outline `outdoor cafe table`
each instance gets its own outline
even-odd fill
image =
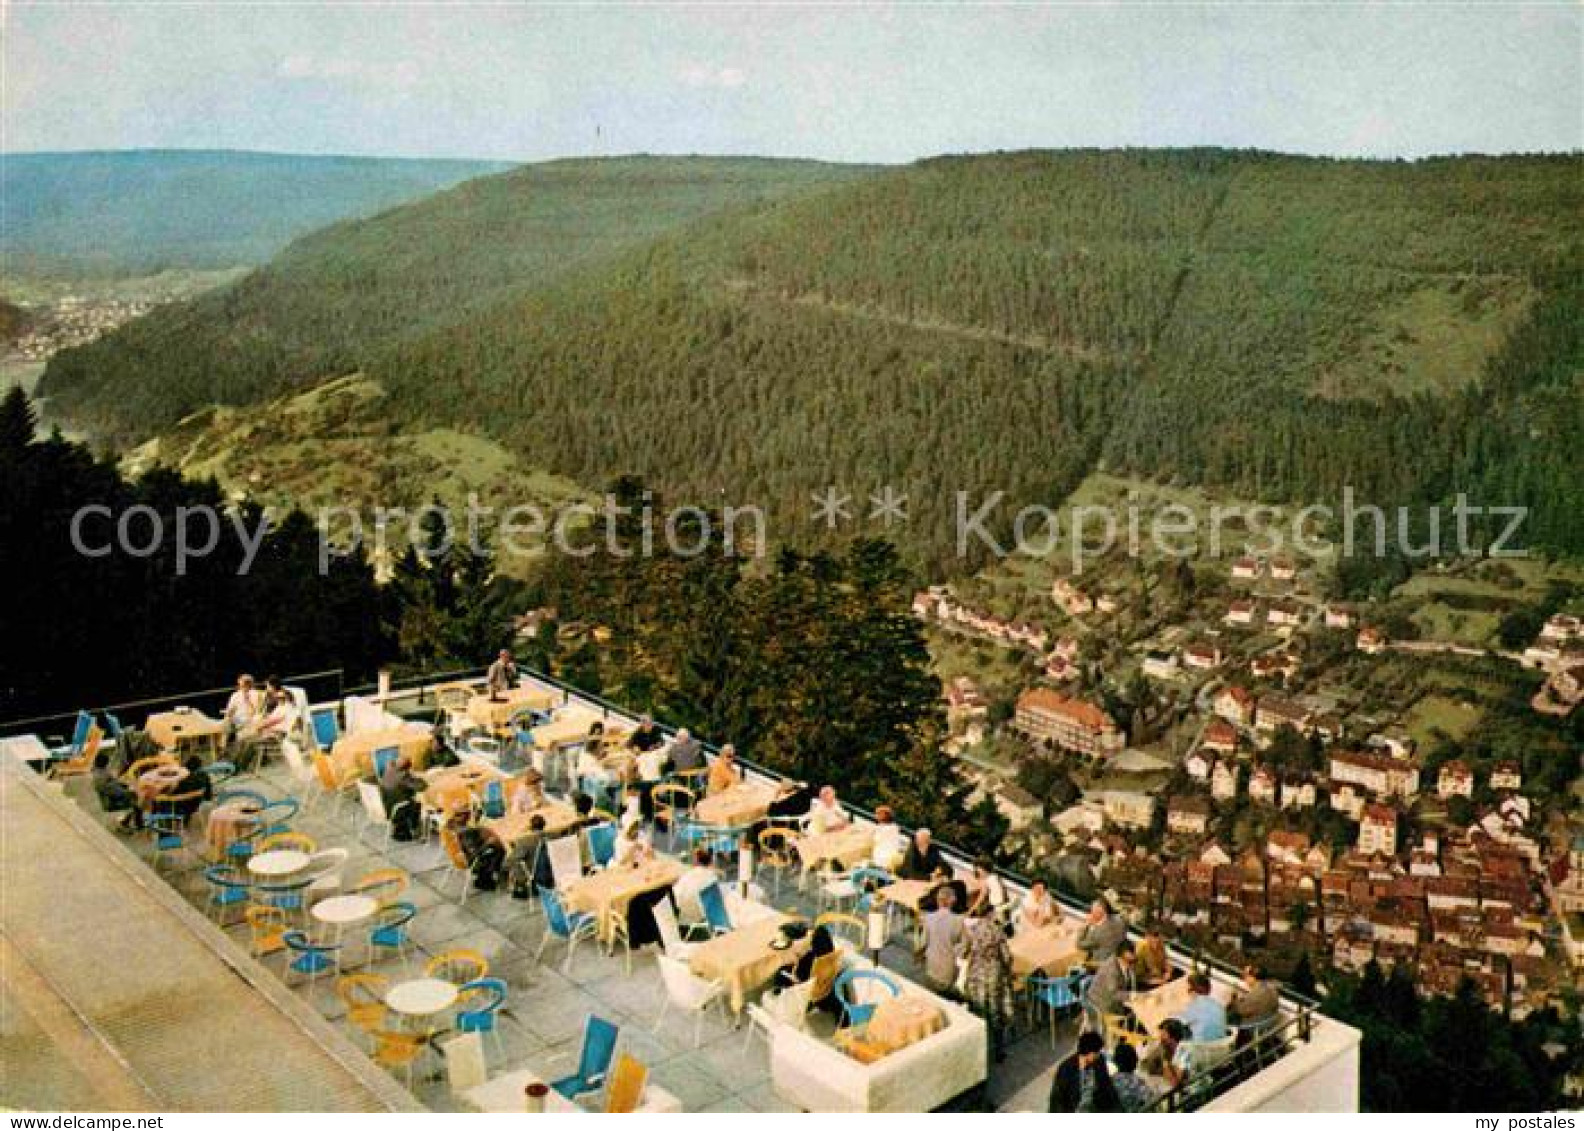
[[[433,978],[421,978],[398,983],[387,992],[385,1003],[392,1011],[405,1017],[428,1017],[450,1008],[456,1001],[459,995],[459,987],[449,981]]]
[[[845,868],[851,868],[869,859],[873,849],[873,831],[854,824],[844,829],[828,833],[800,837],[794,844],[805,871],[812,871],[828,862],[838,862]]]
[[[206,846],[210,859],[221,860],[231,845],[242,839],[253,830],[260,807],[257,802],[247,799],[242,799],[215,806],[209,813],[205,833]]]
[[[506,780],[507,774],[482,762],[471,762],[434,772],[427,776],[427,785],[422,796],[423,804],[429,809],[449,813],[469,807],[475,794],[481,792],[490,780]]]
[[[548,802],[528,812],[512,813],[482,822],[482,828],[493,835],[504,847],[510,848],[516,841],[529,834],[533,816],[539,816],[544,820],[543,836],[556,837],[569,831],[578,821],[576,810],[567,804],[556,802]]]
[[[265,879],[276,879],[291,876],[305,869],[311,860],[308,853],[292,849],[278,849],[252,855],[249,859],[247,866],[250,873]]]
[[[601,939],[608,944],[612,941],[615,921],[625,914],[627,906],[633,899],[646,893],[669,887],[684,873],[681,863],[668,857],[655,857],[636,868],[624,867],[610,868],[585,877],[568,887],[565,893],[566,904],[570,909],[596,915]]]
[[[151,740],[163,750],[175,752],[194,746],[204,746],[212,753],[218,750],[224,731],[224,724],[188,707],[174,710],[150,715],[145,722],[144,729]]]
[[[1013,970],[1018,977],[1038,974],[1049,977],[1062,977],[1083,961],[1084,955],[1077,945],[1082,929],[1082,923],[1063,919],[1041,927],[1018,931],[1009,941]]]
[[[394,747],[400,754],[409,757],[415,770],[423,770],[433,746],[432,728],[418,723],[406,723],[398,726],[341,735],[332,746],[330,757],[336,769],[338,780],[347,781],[370,774],[373,769],[373,755],[376,750]]]
[[[159,796],[176,790],[189,773],[182,765],[172,762],[156,766],[139,775],[134,788],[141,806],[148,807]]]
[[[867,1026],[864,1036],[867,1043],[889,1051],[894,1051],[915,1043],[946,1027],[946,1019],[941,1009],[934,1003],[918,994],[905,994],[887,997],[878,1002]]]
[[[705,979],[725,983],[732,1011],[740,1013],[749,994],[771,981],[779,970],[796,962],[808,944],[806,939],[779,951],[769,945],[781,936],[781,926],[790,920],[787,915],[777,912],[693,946],[689,956],[689,965],[694,974]]]
[[[1188,1004],[1191,997],[1185,975],[1151,990],[1135,994],[1128,1001],[1128,1005],[1135,1017],[1149,1034],[1153,1035],[1162,1021],[1179,1013]]]
[[[488,694],[475,694],[470,697],[466,710],[469,719],[478,725],[492,730],[506,725],[514,714],[523,710],[549,710],[554,706],[558,697],[556,692],[533,686],[521,686],[503,691],[499,698],[493,698]]]
[[[593,723],[602,721],[602,715],[582,706],[569,706],[558,711],[552,720],[532,730],[533,743],[538,750],[547,752],[562,746],[584,742]],[[624,741],[628,730],[607,720],[605,738],[607,744]]]
[[[764,819],[777,794],[777,787],[769,782],[746,781],[698,801],[695,809],[695,818],[701,824],[724,829],[738,829],[752,825]]]

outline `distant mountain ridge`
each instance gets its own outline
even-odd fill
[[[1006,494],[991,528],[1004,538],[1018,506],[1056,503],[1095,469],[1228,488],[1245,498],[1338,502],[1345,486],[1379,506],[1433,503],[1464,490],[1483,505],[1529,506],[1533,545],[1584,554],[1584,469],[1574,439],[1584,432],[1583,162],[1576,156],[1342,162],[1255,152],[1095,150],[950,156],[877,171],[748,162],[689,167],[684,159],[535,166],[474,181],[389,214],[315,233],[233,287],[163,311],[53,361],[41,388],[64,414],[121,440],[151,434],[209,402],[250,403],[357,370],[377,381],[408,426],[447,426],[494,438],[545,469],[589,487],[629,471],[676,497],[762,504],[788,539],[818,542],[807,500],[833,484],[858,494],[889,484],[908,496],[908,524],[890,532],[922,563],[946,573],[976,566],[957,558],[952,519],[956,492]]]
[[[210,269],[263,263],[297,236],[345,218],[370,215],[470,178],[512,167],[510,162],[305,155],[223,150],[134,150],[16,153],[0,155],[0,249],[10,273],[60,275],[137,275],[175,268]]]

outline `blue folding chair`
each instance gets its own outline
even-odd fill
[[[563,970],[569,970],[577,943],[581,940],[594,937],[597,932],[597,922],[593,915],[581,912],[567,913],[554,889],[540,887],[539,892],[541,904],[546,916],[547,929],[542,938],[536,957],[538,962],[554,937],[566,941],[567,951],[562,966]]]
[[[237,776],[238,770],[234,763],[222,760],[211,763],[207,768],[207,772],[212,784],[216,784],[230,780]]]
[[[382,778],[389,766],[395,762],[400,754],[399,747],[383,747],[375,750],[372,756],[373,771],[376,779]]]
[[[459,988],[459,997],[466,998],[470,995],[477,995],[482,1001],[465,1001],[466,1008],[459,1010],[456,1015],[456,1029],[462,1033],[477,1033],[488,1036],[494,1036],[498,1046],[501,1042],[496,1017],[502,1012],[507,998],[507,984],[502,979],[486,977],[467,982]]]
[[[618,831],[615,825],[609,822],[588,827],[585,831],[590,856],[595,866],[602,868],[608,865],[614,857]]]
[[[312,712],[311,717],[312,734],[317,745],[324,751],[328,753],[340,736],[338,723],[333,707]]]
[[[55,748],[50,751],[50,760],[68,760],[80,756],[94,724],[94,719],[91,713],[80,710],[77,714],[71,740],[68,745]]]
[[[486,782],[481,802],[482,815],[487,819],[496,819],[504,816],[506,811],[506,797],[504,783],[497,779],[492,779]]]
[[[203,877],[210,889],[209,906],[211,912],[218,910],[223,915],[226,908],[243,905],[248,903],[251,885],[242,871],[228,864],[218,864],[204,868]]]
[[[107,731],[114,743],[119,747],[124,735],[124,728],[116,715],[107,711],[104,715]]]
[[[716,883],[707,886],[700,890],[698,896],[700,905],[705,915],[705,926],[712,935],[721,935],[731,932],[733,928],[720,885]]]
[[[567,1099],[575,1101],[578,1096],[596,1091],[602,1087],[615,1053],[619,1030],[615,1024],[591,1014],[586,1021],[578,1067],[574,1074],[553,1081],[550,1086]]]
[[[1056,1029],[1058,1016],[1076,1012],[1083,1006],[1081,978],[1078,974],[1055,978],[1035,975],[1029,978],[1027,985],[1032,1002],[1046,1006],[1050,1021],[1052,1046],[1056,1046]]]
[[[891,977],[877,970],[862,968],[845,971],[838,976],[834,986],[834,992],[843,1011],[846,1024],[854,1027],[867,1023],[872,1016],[878,1003],[874,1002],[861,1002],[854,1000],[853,988],[856,983],[870,982],[888,989],[893,997],[900,994],[900,987]]]

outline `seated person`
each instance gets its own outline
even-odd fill
[[[975,891],[968,904],[968,914],[972,917],[997,916],[1007,904],[1008,896],[1003,882],[989,859],[981,857],[974,862],[972,876]]]
[[[1146,1049],[1140,1068],[1147,1074],[1162,1079],[1167,1090],[1177,1089],[1193,1075],[1194,1067],[1189,1028],[1177,1018],[1168,1018],[1160,1023],[1155,1041]]]
[[[1189,1003],[1177,1014],[1177,1018],[1187,1026],[1194,1042],[1207,1042],[1221,1040],[1229,1035],[1226,1007],[1212,995],[1210,978],[1204,972],[1195,972],[1189,975],[1187,983],[1191,996]]]
[[[222,717],[228,738],[251,725],[259,714],[262,704],[261,698],[255,688],[253,677],[247,674],[243,674],[238,677],[236,689],[227,701]]]
[[[718,756],[710,766],[706,787],[706,794],[712,796],[733,788],[741,782],[741,773],[736,764],[736,753],[733,744],[723,746]]]
[[[549,868],[548,852],[542,851],[544,839],[545,821],[542,815],[536,813],[528,818],[528,832],[514,840],[503,864],[514,898],[525,899],[530,897],[535,886],[555,886]],[[542,860],[544,879],[538,875]]]
[[[851,824],[846,812],[838,800],[836,790],[829,784],[820,789],[818,795],[810,806],[807,814],[806,831],[812,835],[822,835],[843,830]]]
[[[674,772],[689,772],[703,769],[707,763],[702,746],[691,735],[687,728],[678,730],[667,752],[669,764]]]
[[[1233,994],[1226,1008],[1226,1016],[1232,1022],[1243,1027],[1256,1027],[1268,1022],[1277,1016],[1280,1008],[1280,995],[1276,984],[1268,978],[1263,968],[1250,964],[1245,964],[1242,969],[1242,985]]]
[[[410,841],[416,838],[420,829],[421,812],[418,800],[428,784],[412,770],[410,756],[400,755],[387,766],[378,783],[382,799],[390,823],[392,840]]]
[[[1044,881],[1036,880],[1030,887],[1024,898],[1020,901],[1016,915],[1017,931],[1037,930],[1055,923],[1059,917],[1059,911],[1055,902],[1050,895]]]
[[[525,814],[530,813],[544,806],[547,802],[543,787],[543,776],[531,768],[523,773],[512,785],[507,808],[509,814]]]
[[[705,914],[699,900],[699,893],[706,887],[719,882],[720,878],[714,866],[713,854],[706,848],[699,848],[694,850],[692,863],[674,883],[672,889],[677,909],[679,923],[695,924],[705,921]]]
[[[899,867],[907,849],[908,840],[904,832],[895,822],[893,812],[889,806],[883,805],[876,808],[871,859],[874,865],[889,872],[893,872]]]
[[[1146,930],[1144,938],[1136,947],[1136,958],[1135,973],[1140,985],[1149,988],[1162,984],[1171,977],[1171,965],[1159,927],[1152,923]]]
[[[649,715],[645,714],[638,725],[627,738],[626,745],[638,752],[657,750],[665,744],[665,736]]]
[[[783,781],[778,785],[775,797],[768,808],[767,815],[771,819],[788,818],[802,818],[808,813],[811,803],[811,792],[807,783],[795,781]]]
[[[1085,925],[1078,938],[1078,947],[1084,951],[1089,962],[1098,964],[1111,957],[1126,938],[1127,930],[1125,922],[1113,910],[1103,897],[1094,901]]]
[[[137,807],[135,792],[112,771],[110,752],[101,752],[95,755],[92,770],[92,785],[103,809],[106,813],[125,812],[126,816],[117,823],[121,831],[132,831],[141,826],[141,814]]]
[[[262,709],[251,724],[240,729],[236,735],[236,751],[233,760],[240,771],[254,768],[266,749],[272,747],[289,734],[296,717],[296,706],[280,687],[277,678],[272,676],[267,679]]]
[[[931,830],[921,827],[915,833],[905,853],[898,870],[899,878],[913,880],[925,880],[936,878],[942,873],[950,873],[944,859],[937,846],[933,843]]]
[[[642,817],[649,818],[653,816],[652,791],[663,781],[668,763],[668,754],[664,746],[654,746],[640,752],[635,759],[634,770],[637,781],[637,791]]]
[[[778,972],[776,979],[778,985],[785,988],[811,982],[817,972],[828,975],[833,968],[839,972],[840,959],[838,949],[828,928],[824,926],[815,926],[810,936],[810,945],[795,964]],[[820,1009],[840,1018],[842,1014],[840,1003],[834,992],[835,975],[821,980],[826,984],[812,986],[809,1007]],[[815,1000],[814,992],[820,992],[819,1000]]]
[[[1113,1071],[1111,1079],[1119,1100],[1121,1111],[1125,1113],[1137,1113],[1149,1110],[1158,1099],[1156,1089],[1138,1073],[1139,1058],[1136,1049],[1126,1042],[1119,1042],[1115,1047],[1112,1054]]]
[[[652,858],[652,850],[640,824],[635,823],[624,826],[618,834],[610,864],[610,868],[636,868]]]
[[[168,803],[167,808],[178,814],[184,822],[190,819],[195,812],[213,796],[213,785],[200,755],[192,754],[184,761],[185,775],[171,792],[179,797]]]

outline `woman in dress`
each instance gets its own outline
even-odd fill
[[[1015,982],[1010,951],[1005,933],[989,915],[977,915],[966,919],[961,951],[966,966],[961,990],[965,1001],[985,1020],[989,1036],[992,1060],[997,1063],[1004,1058],[1005,1032],[1015,1011]]]

